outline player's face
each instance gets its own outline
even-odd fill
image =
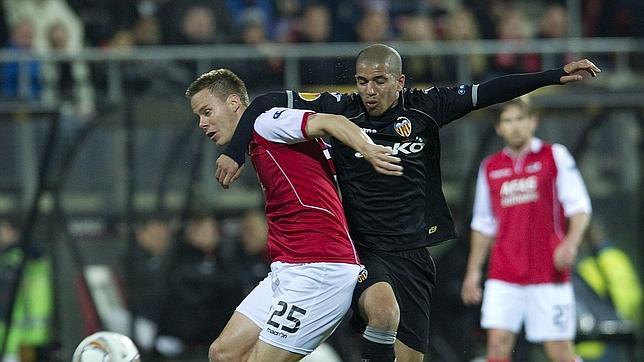
[[[356,68],[356,75],[355,75],[358,92],[367,111],[372,116],[380,116],[398,102],[399,92],[403,88],[405,79],[404,75],[395,75],[389,72],[386,64],[357,63]]]
[[[518,106],[510,105],[501,112],[499,122],[496,127],[497,134],[502,137],[507,145],[512,149],[518,151],[529,145],[530,141],[534,135],[537,125],[536,117],[531,116]]]
[[[236,112],[239,106],[235,96],[229,96],[227,100],[223,101],[214,95],[206,88],[194,94],[190,101],[193,113],[198,117],[200,127],[206,135],[218,145],[223,145],[229,143],[239,119]]]

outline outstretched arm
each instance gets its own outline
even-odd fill
[[[315,138],[327,136],[331,136],[341,142],[358,152],[372,165],[377,172],[387,175],[402,176],[402,166],[399,165],[401,159],[391,155],[393,149],[386,147],[374,144],[370,138],[356,125],[343,116],[339,115],[325,114],[322,113],[310,115],[306,126],[306,131],[309,138]]]
[[[514,74],[500,77],[482,83],[478,86],[477,95],[476,109],[507,101],[523,95],[547,85],[564,84],[582,80],[584,72],[594,77],[602,71],[587,59],[583,59],[566,64],[561,68],[541,72],[533,73]]]

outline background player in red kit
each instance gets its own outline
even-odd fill
[[[518,99],[503,104],[494,128],[507,144],[504,149],[488,157],[482,162],[478,176],[471,229],[471,248],[462,290],[462,299],[467,304],[479,304],[482,298],[481,326],[487,330],[487,361],[509,362],[517,334],[524,323],[527,341],[542,343],[550,360],[560,362],[575,362],[573,346],[576,325],[574,296],[569,271],[575,260],[577,250],[589,221],[591,205],[584,183],[573,158],[565,147],[559,144],[548,144],[533,136],[538,122],[526,100]],[[489,272],[484,291],[481,290],[481,270],[490,248]]]
[[[228,148],[217,161],[216,177],[225,188],[237,176],[252,134],[252,126],[257,115],[276,105],[343,115],[365,130],[374,143],[391,147],[405,169],[403,177],[392,177],[375,173],[359,153],[332,139],[332,151],[351,235],[355,243],[362,262],[370,272],[367,281],[357,284],[353,307],[353,327],[363,335],[360,341],[361,361],[369,362],[422,362],[429,347],[430,304],[435,283],[435,266],[427,247],[456,237],[454,223],[442,189],[440,158],[441,149],[440,132],[442,127],[474,110],[509,100],[544,86],[580,81],[584,72],[594,76],[601,71],[593,63],[585,59],[569,63],[560,68],[537,73],[517,74],[497,78],[478,84],[420,89],[405,89],[405,76],[402,72],[402,59],[396,50],[383,44],[374,44],[360,51],[356,60],[356,94],[322,93],[314,97],[290,91],[269,93],[256,98],[242,117]]]
[[[361,270],[358,257],[351,240],[334,179],[334,167],[321,136],[331,135],[359,152],[380,172],[390,175],[400,175],[402,170],[388,148],[373,144],[362,130],[342,116],[319,114],[310,111],[274,108],[258,117],[250,149],[251,157],[265,194],[268,227],[268,249],[272,261],[270,274],[239,305],[219,338],[228,338],[227,346],[243,350],[243,354],[220,349],[216,340],[210,348],[210,360],[217,361],[249,360],[254,361],[296,361],[310,353],[331,334],[349,308],[353,291]],[[219,69],[201,75],[187,88],[186,95],[204,133],[218,145],[228,143],[236,126],[249,101],[246,89],[242,80],[229,70]]]

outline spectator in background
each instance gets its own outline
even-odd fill
[[[4,0],[7,19],[11,23],[21,18],[29,18],[34,26],[33,41],[34,52],[45,55],[54,52],[60,52],[70,56],[82,50],[84,43],[84,31],[82,22],[78,16],[65,0]],[[70,120],[84,119],[94,114],[95,106],[94,88],[90,76],[89,67],[85,61],[76,60],[69,62],[61,62],[47,61],[42,64],[42,100],[44,104],[54,107],[60,107],[65,119]],[[60,85],[61,80],[67,82],[64,86]],[[66,87],[71,85],[72,89]]]
[[[406,57],[405,73],[412,86],[418,87],[429,79],[435,82],[446,81],[445,68],[441,58],[433,55],[425,56],[410,56]],[[412,15],[404,18],[399,40],[406,41],[429,42],[437,40],[432,21],[430,17],[426,15]]]
[[[385,42],[391,40],[392,36],[390,26],[388,7],[385,3],[378,6],[371,6],[365,9],[365,11],[357,24],[355,29],[356,33],[357,41],[371,43]],[[379,4],[382,2],[375,2],[375,4]]]
[[[563,39],[568,37],[568,15],[567,10],[562,4],[547,4],[539,20],[539,26],[537,36],[537,38],[544,39]],[[566,62],[575,58],[569,51],[564,53],[554,54],[546,54],[541,57],[540,68],[545,68],[550,67],[561,62]]]
[[[221,240],[218,222],[212,215],[205,213],[191,216],[187,224],[183,239],[179,244],[171,264],[165,305],[159,325],[159,337],[157,341],[157,349],[163,354],[169,356],[179,356],[193,352],[202,356],[206,355],[210,343],[221,331],[237,305],[242,299],[242,289],[240,285],[239,270],[236,265],[227,244]]]
[[[244,279],[242,283],[244,295],[247,295],[270,272],[270,260],[268,255],[267,242],[267,236],[268,228],[265,216],[263,212],[256,210],[249,210],[241,217],[239,228],[239,236],[241,251],[239,258],[239,267],[242,272],[241,277]]]
[[[202,45],[226,43],[231,41],[232,27],[230,14],[224,4],[219,1],[215,1],[194,0],[192,1],[169,1],[165,3],[160,7],[159,12],[160,21],[165,44],[182,45]]]
[[[2,96],[12,98],[18,98],[26,100],[38,100],[41,93],[41,63],[35,60],[34,61],[23,63],[14,62],[1,64],[1,74],[0,78],[2,86]],[[10,39],[5,49],[12,50],[33,51],[33,45],[34,28],[31,18],[24,17],[17,20],[10,27]]]
[[[481,36],[478,24],[475,16],[468,8],[458,8],[449,13],[446,21],[445,32],[445,41],[468,41],[481,40]],[[458,80],[462,82],[468,82],[474,79],[482,79],[487,71],[487,63],[486,56],[482,54],[472,54],[467,56],[466,62],[469,66],[471,79],[462,79],[457,72],[457,59],[453,56],[446,57],[444,63],[447,68],[447,79]]]
[[[149,217],[137,221],[134,226],[136,244],[132,250],[132,254],[128,256],[126,268],[129,272],[126,283],[129,308],[134,319],[134,339],[143,354],[148,353],[153,349],[158,326],[158,320],[161,312],[159,302],[163,298],[165,290],[165,282],[161,273],[161,268],[165,259],[171,237],[171,228],[168,220],[161,217]]]
[[[352,59],[334,58],[307,58],[300,61],[300,75],[301,83],[305,85],[326,85],[351,82],[350,75],[347,71],[351,66],[346,63]],[[292,41],[303,43],[320,44],[331,42],[332,26],[331,15],[327,6],[323,3],[318,3],[314,2],[304,7],[295,35],[294,33]]]
[[[559,144],[549,145],[534,137],[538,120],[525,99],[516,99],[503,104],[495,121],[495,131],[505,141],[506,147],[482,161],[478,176],[471,229],[471,247],[461,293],[464,304],[477,304],[483,301],[481,309],[481,327],[487,330],[487,361],[509,362],[518,332],[524,324],[528,342],[542,343],[549,359],[556,362],[575,361],[573,343],[576,329],[575,300],[570,275],[591,211],[590,201],[584,183],[574,160],[565,147]],[[482,268],[490,250],[489,271],[484,291],[481,290]]]
[[[30,18],[34,27],[34,36],[33,40],[34,48],[38,51],[47,53],[50,49],[49,45],[49,29],[52,24],[60,22],[65,24],[68,31],[70,51],[77,51],[82,49],[84,39],[83,24],[76,13],[65,0],[4,0],[3,3],[6,12],[7,20],[10,24],[21,18]]]
[[[575,268],[575,272],[578,277],[575,281],[585,284],[579,287],[575,284],[575,291],[580,293],[582,288],[589,288],[602,303],[611,307],[616,312],[619,319],[633,323],[634,327],[641,326],[642,310],[642,286],[630,256],[606,238],[601,222],[594,219],[591,223],[586,233],[583,246],[586,253],[578,262]],[[604,362],[628,360],[629,356],[624,349],[624,343],[592,341],[585,341],[576,344],[576,351],[586,362]],[[594,316],[596,322],[601,322],[601,316]],[[594,300],[590,299],[584,303],[594,303]]]
[[[513,6],[506,10],[504,14],[500,17],[496,26],[498,39],[506,42],[505,46],[508,50],[503,50],[494,57],[493,66],[494,75],[496,76],[521,72],[536,72],[541,70],[539,56],[536,54],[516,54],[513,49],[516,43],[531,38],[529,26],[529,22],[523,10],[518,6]]]
[[[297,29],[299,21],[299,15],[301,11],[301,4],[300,0],[277,0],[275,3],[275,11],[274,28],[269,37],[275,41],[282,43],[283,42],[289,42],[292,40],[293,34]]]
[[[284,61],[280,54],[277,54],[268,42],[266,31],[266,26],[263,17],[257,11],[254,10],[244,13],[240,36],[242,44],[252,46],[267,54],[273,56],[267,59],[249,59],[236,61],[233,67],[236,73],[259,89],[267,91],[274,85],[283,83],[283,73]]]
[[[230,43],[233,39],[231,16],[223,1],[195,0],[185,0],[181,1],[167,1],[159,9],[159,17],[161,24],[161,30],[164,37],[164,44],[177,45],[209,45]],[[195,74],[200,74],[203,70],[199,66],[213,67],[217,65],[203,61],[199,63],[194,60],[185,60],[178,62],[188,72],[190,79],[185,80],[184,84],[190,81]]]
[[[254,13],[261,18],[267,29],[273,29],[273,23],[275,8],[278,4],[279,1],[267,0],[224,0],[228,12],[234,20],[235,26],[238,30],[246,21],[247,13],[250,12]]]
[[[127,95],[140,96],[166,96],[176,88],[183,85],[190,80],[191,75],[188,68],[175,60],[138,61],[134,60],[126,63],[126,66],[122,67],[125,89]],[[145,16],[137,19],[132,30],[120,32],[117,36],[112,38],[113,46],[125,48],[137,47],[156,46],[162,45],[162,36],[160,22],[156,16]]]
[[[85,61],[75,60],[60,62],[46,62],[43,66],[43,77],[44,81],[43,96],[43,101],[52,105],[61,105],[64,112],[74,118],[84,118],[92,115],[95,109],[94,89],[91,80],[89,67]],[[46,51],[64,53],[69,55],[74,54],[76,46],[71,45],[70,31],[68,25],[62,21],[51,22],[47,30],[47,38]]]
[[[143,3],[153,3],[158,0],[112,0],[108,1],[102,0],[66,0],[70,6],[78,15],[84,26],[85,32],[85,38],[89,46],[104,46],[108,44],[113,36],[117,33],[131,28],[138,16],[142,15],[140,9]]]

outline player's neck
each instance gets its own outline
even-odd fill
[[[523,144],[514,146],[510,145],[507,145],[507,149],[510,155],[514,157],[517,157],[523,154],[528,151],[531,145],[531,141],[529,141]]]

